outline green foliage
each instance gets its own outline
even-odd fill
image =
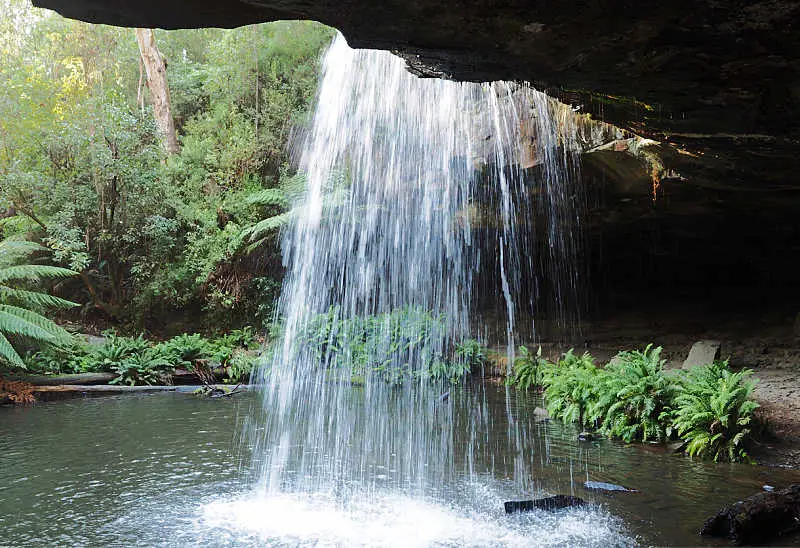
[[[71,374],[92,371],[91,365],[94,361],[88,359],[89,349],[85,341],[79,336],[74,336],[69,340],[57,346],[49,345],[34,353],[25,356],[25,363],[28,370],[34,373],[43,374]]]
[[[227,361],[225,366],[226,372],[226,377],[225,381],[229,383],[248,383],[251,375],[257,363],[257,358],[241,350],[235,350]]]
[[[78,304],[48,294],[40,290],[47,281],[72,277],[75,272],[59,267],[37,264],[18,264],[34,253],[48,249],[29,241],[6,239],[0,242],[0,360],[18,368],[25,368],[26,364],[15,347],[25,343],[39,345],[60,345],[70,341],[70,335],[54,322],[40,313],[50,309],[67,309]]]
[[[694,368],[680,376],[664,374],[664,360],[660,359],[661,348],[649,345],[642,351],[622,351],[603,369],[596,367],[588,352],[579,357],[570,349],[556,365],[543,364],[546,407],[550,416],[566,422],[599,428],[611,436],[627,441],[666,441],[677,434],[686,444],[686,451],[691,455],[733,462],[749,460],[745,447],[752,436],[753,413],[759,406],[752,398],[753,383],[747,380],[752,373],[749,369],[734,373],[728,367],[727,361]],[[517,381],[519,373],[515,367],[515,376],[508,380],[509,384],[533,386],[533,381]]]
[[[288,169],[287,139],[293,126],[304,124],[316,84],[319,54],[333,36],[333,30],[313,22],[282,22],[229,30],[209,29],[156,32],[157,44],[166,58],[173,112],[182,147],[180,153],[166,159],[149,104],[148,90],[142,87],[145,101],[139,104],[139,55],[133,30],[80,23],[18,2],[6,7],[17,24],[0,27],[0,206],[2,235],[29,234],[52,248],[56,262],[82,274],[80,280],[63,286],[71,299],[85,303],[92,320],[137,326],[162,325],[181,313],[201,327],[234,327],[254,321],[268,323],[283,271],[275,237],[289,216],[287,208],[304,186],[304,179]]]
[[[535,355],[531,355],[527,347],[520,345],[519,352],[519,356],[515,357],[513,368],[513,374],[506,379],[506,384],[526,391],[532,388],[538,388],[543,385],[545,369],[552,366],[542,356],[542,349],[540,345]]]
[[[684,374],[681,383],[683,389],[675,401],[674,425],[682,439],[687,442],[686,450],[689,455],[712,458],[716,461],[750,461],[745,447],[751,434],[754,412],[759,406],[751,397],[754,383],[748,380],[752,370],[744,370],[734,373],[728,367],[728,361],[697,367]]]
[[[89,346],[80,336],[72,337],[61,346],[48,348],[26,356],[25,362],[30,370],[43,374],[97,372],[112,372],[118,374],[115,384],[151,384],[167,382],[171,373],[177,368],[193,369],[199,361],[206,361],[213,366],[219,365],[224,368],[226,382],[246,382],[257,361],[253,351],[258,346],[252,328],[246,327],[212,339],[205,338],[199,334],[182,334],[162,343],[155,343],[146,339],[141,335],[134,337],[119,336],[113,331],[104,332],[105,340],[102,344]]]
[[[149,349],[150,343],[141,334],[137,337],[122,337],[111,331],[107,331],[102,334],[107,338],[103,344],[93,347],[90,352],[90,360],[88,364],[88,371],[116,371],[124,362]]]
[[[544,393],[548,412],[550,416],[565,422],[576,422],[584,425],[587,420],[587,413],[591,406],[596,400],[598,395],[597,390],[602,371],[596,367],[592,356],[587,352],[580,356],[576,355],[571,348],[555,365],[546,368],[543,379],[546,388]]]
[[[407,307],[387,313],[361,317],[341,318],[339,309],[334,307],[327,312],[315,316],[302,329],[297,339],[300,352],[308,353],[324,367],[349,378],[356,377],[361,379],[376,378],[391,384],[402,384],[408,380],[425,378],[449,380],[456,383],[471,372],[472,363],[457,356],[450,357],[442,347],[446,334],[444,318],[415,307]],[[465,343],[461,348],[464,353],[471,343]]]
[[[463,362],[471,370],[483,367],[487,364],[488,356],[488,349],[476,339],[467,339],[456,344],[454,355],[457,361]]]
[[[605,369],[604,381],[599,391],[602,394],[595,407],[595,412],[598,417],[602,417],[602,428],[610,434],[627,442],[635,440],[650,441],[665,441],[668,437],[669,424],[668,419],[677,390],[674,380],[663,373],[664,360],[660,359],[661,347],[653,348],[649,344],[644,351],[624,351],[619,353],[608,365]]]
[[[147,348],[139,352],[129,355],[113,366],[113,371],[119,376],[110,382],[111,384],[144,385],[155,385],[169,383],[170,375],[175,369],[174,365],[162,354],[158,348]]]
[[[192,368],[195,361],[207,358],[211,352],[211,344],[199,334],[183,334],[175,337],[157,346],[160,353],[172,364],[178,366]]]

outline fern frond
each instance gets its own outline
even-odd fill
[[[26,367],[25,363],[1,331],[0,334],[0,358],[4,359],[7,361],[20,368],[25,369]]]
[[[46,332],[48,338],[58,342],[73,340],[72,337],[67,331],[51,320],[40,314],[24,308],[5,304],[0,304],[0,312],[12,315]],[[19,333],[21,335],[36,339],[36,336]],[[0,331],[4,331],[1,327]]]
[[[11,304],[31,308],[45,308],[68,309],[73,308],[80,305],[71,301],[40,292],[29,291],[0,286],[0,303]]]
[[[65,268],[45,265],[18,265],[0,268],[0,285],[12,281],[24,281],[37,282],[46,279],[68,278],[76,275],[79,273]]]
[[[286,194],[282,189],[272,188],[257,191],[250,194],[246,197],[246,203],[250,205],[256,205],[288,207],[289,205],[289,199]]]

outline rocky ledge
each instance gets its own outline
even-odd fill
[[[641,134],[686,139],[739,139],[750,143],[784,145],[797,138],[800,109],[800,0],[736,0],[724,2],[713,0],[637,3],[621,0],[590,1],[577,3],[557,2],[473,0],[405,0],[401,1],[345,0],[333,3],[310,0],[256,0],[220,2],[216,0],[145,0],[134,3],[118,0],[34,0],[35,4],[77,19],[118,25],[172,28],[201,27],[229,27],[281,19],[313,19],[340,29],[353,46],[394,50],[406,58],[414,73],[473,81],[505,79],[530,81],[571,102]]]

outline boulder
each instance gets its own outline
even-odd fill
[[[800,484],[794,484],[784,489],[761,492],[725,508],[705,522],[701,531],[702,535],[725,538],[737,544],[759,545],[767,543],[779,537],[789,535],[800,531]]]
[[[682,368],[687,369],[695,366],[706,365],[712,363],[720,358],[720,354],[721,342],[712,340],[702,340],[693,344],[687,358],[684,362]]]

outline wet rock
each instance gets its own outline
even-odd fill
[[[629,489],[623,486],[615,484],[605,482],[591,481],[584,482],[584,487],[589,490],[601,491],[614,492],[639,492],[633,489]]]
[[[690,350],[689,354],[682,367],[686,369],[696,366],[706,365],[712,363],[720,358],[720,349],[721,345],[720,341],[702,340],[693,344]]]
[[[702,535],[729,539],[737,544],[754,544],[758,545],[770,542],[776,538],[800,531],[800,484],[794,484],[785,489],[759,493],[723,509],[716,515],[706,521],[701,531]]]
[[[600,438],[597,435],[587,431],[582,431],[584,432],[579,433],[577,437],[578,441],[594,441]]]
[[[686,442],[680,441],[668,444],[667,444],[666,448],[669,453],[683,453],[686,446]]]
[[[573,507],[580,507],[585,505],[586,501],[578,497],[563,495],[556,495],[554,496],[532,500],[512,501],[508,501],[504,503],[505,510],[507,514],[530,511],[536,509],[550,511]]]

